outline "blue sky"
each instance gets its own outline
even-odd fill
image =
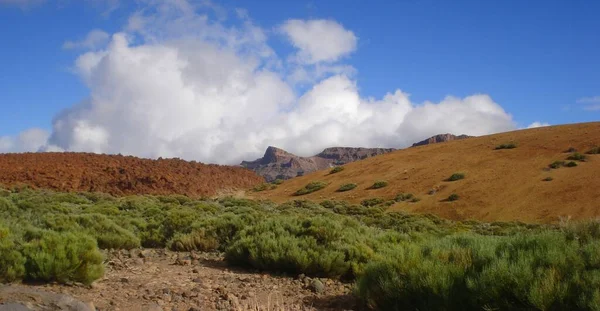
[[[600,100],[600,1],[443,1],[421,0],[383,1],[321,1],[227,0],[211,4],[216,8],[207,10],[214,22],[226,27],[239,27],[245,20],[232,18],[237,7],[245,9],[252,23],[267,35],[265,44],[273,49],[280,61],[285,62],[300,48],[282,35],[279,27],[288,20],[332,20],[355,35],[356,47],[327,64],[342,64],[352,69],[347,74],[356,86],[361,98],[381,98],[397,89],[410,95],[410,101],[418,105],[426,101],[439,103],[448,95],[464,98],[474,94],[487,94],[511,116],[516,127],[525,127],[533,122],[556,124],[598,120]],[[52,121],[63,109],[75,106],[88,98],[97,86],[85,84],[82,75],[75,72],[75,60],[87,52],[83,49],[64,49],[65,42],[81,40],[92,30],[97,29],[111,35],[122,31],[135,11],[148,10],[148,1],[43,1],[28,6],[21,0],[0,0],[1,58],[0,93],[0,136],[14,136],[30,128],[37,127],[52,133]],[[319,82],[314,81],[305,85],[291,85],[296,96],[300,97]],[[257,150],[279,138],[266,138],[252,146]],[[212,155],[187,156],[211,161]],[[318,76],[316,81],[330,76]],[[284,72],[292,71],[291,65]]]

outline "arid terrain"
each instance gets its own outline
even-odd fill
[[[345,169],[337,174],[329,174],[328,170],[320,171],[287,181],[275,189],[253,194],[256,198],[273,200],[279,202],[295,199],[322,200],[344,200],[356,203],[369,198],[393,199],[398,193],[412,193],[421,200],[415,203],[402,202],[392,205],[389,210],[400,210],[418,213],[431,213],[450,219],[476,219],[486,221],[501,221],[518,220],[528,222],[556,222],[561,218],[582,219],[599,217],[600,187],[600,155],[586,154],[586,161],[576,161],[577,167],[560,167],[552,170],[549,165],[556,161],[563,161],[576,152],[584,154],[592,148],[600,145],[600,122],[529,129],[410,148],[344,165]],[[293,196],[294,192],[313,181],[323,181],[329,184],[324,189],[302,196]],[[356,189],[344,192],[336,192],[345,183],[357,183]],[[377,180],[388,181],[388,186],[378,189],[367,189]],[[455,173],[464,173],[465,179],[450,182],[445,180]],[[498,145],[516,143],[516,148],[495,150]],[[454,193],[460,197],[452,203],[444,200]]]
[[[195,197],[215,195],[219,192],[240,189],[246,189],[262,181],[261,177],[244,168],[229,166],[211,165],[174,159],[161,159],[157,160],[143,159],[130,156],[92,154],[88,153],[27,153],[23,154],[0,154],[0,185],[7,187],[26,185],[38,188],[69,192],[101,192],[119,196],[135,194],[151,194],[158,195],[179,194]]]

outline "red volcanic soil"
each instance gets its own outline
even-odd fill
[[[101,192],[119,196],[137,194],[150,194],[157,195],[180,194],[194,197],[211,196],[223,191],[246,189],[263,182],[263,178],[251,171],[241,167],[210,165],[176,159],[163,159],[155,160],[138,158],[130,156],[93,154],[87,153],[25,153],[23,154],[0,154],[0,185],[7,187],[26,185],[33,187],[72,192]]]

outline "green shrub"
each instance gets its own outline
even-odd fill
[[[561,167],[565,166],[565,161],[556,161],[554,162],[550,164],[549,163],[549,167],[553,169],[557,169]]]
[[[0,283],[11,282],[22,278],[25,273],[25,259],[18,250],[9,229],[0,224]]]
[[[366,207],[370,207],[378,205],[383,203],[386,201],[382,198],[369,198],[371,199],[366,199],[361,201],[361,205]]]
[[[586,160],[586,156],[582,154],[575,152],[577,153],[574,153],[567,158],[567,160],[578,161],[584,161]]]
[[[576,162],[572,161],[568,162],[564,165],[567,167],[575,167],[579,165]]]
[[[577,151],[577,149],[573,147],[569,147],[568,149],[563,152],[568,153],[578,152]]]
[[[261,183],[261,184],[255,186],[251,189],[255,192],[259,192],[267,190],[271,190],[276,188],[276,185],[272,184],[265,183]]]
[[[516,143],[512,142],[508,142],[510,143],[504,143],[499,145],[495,147],[495,150],[508,149],[513,149],[517,147]]]
[[[421,199],[417,197],[412,197],[409,202],[414,203],[419,202]]]
[[[600,154],[600,147],[598,146],[592,148],[585,153],[589,154]]]
[[[385,187],[389,184],[387,183],[389,182],[381,180],[379,181],[374,182],[374,184],[370,187],[367,189],[377,189]]]
[[[459,198],[458,194],[453,193],[453,194],[450,195],[446,200],[446,201],[450,202],[458,200]]]
[[[274,185],[280,185],[284,183],[284,180],[282,179],[276,179],[271,183]]]
[[[410,193],[401,193],[397,195],[396,194],[395,201],[397,202],[408,201],[412,199],[414,199],[414,195]]]
[[[463,173],[454,173],[446,180],[449,181],[455,181],[460,180],[465,178],[465,174]]]
[[[297,196],[308,194],[322,189],[327,186],[327,183],[319,181],[315,181],[308,184],[304,187],[298,190],[293,194]]]
[[[340,166],[335,166],[337,167],[332,168],[329,173],[332,174],[334,174],[340,172],[344,170],[344,167]]]
[[[353,183],[348,183],[340,186],[340,188],[336,191],[339,192],[343,192],[352,190],[357,187],[357,184]]]
[[[48,231],[42,233],[40,237],[29,242],[25,245],[23,251],[26,258],[25,264],[27,273],[26,278],[35,281],[56,281],[62,283],[73,281],[89,284],[102,276],[104,272],[104,268],[102,264],[103,259],[102,255],[98,250],[96,243],[91,237],[84,235],[76,235],[72,233],[59,233]]]
[[[168,248],[174,251],[214,251],[218,248],[219,244],[216,238],[211,236],[207,236],[205,230],[196,230],[188,234],[177,233],[168,243]]]
[[[541,180],[543,181],[552,181],[553,179],[553,177],[545,177],[545,178]]]

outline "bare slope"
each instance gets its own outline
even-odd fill
[[[261,177],[249,170],[239,167],[211,165],[174,159],[162,159],[156,160],[144,159],[128,156],[91,154],[87,153],[27,153],[23,154],[0,154],[0,185],[8,186],[21,185],[27,185],[38,188],[45,188],[61,191],[88,191],[109,193],[115,195],[148,194],[182,194],[195,197],[202,196],[210,196],[222,191],[237,189],[246,189],[263,181]]]
[[[556,160],[565,160],[571,153],[564,152],[571,147],[583,153],[595,146],[600,146],[600,122],[557,126],[516,131],[405,149],[345,165],[345,170],[328,176],[328,171],[320,171],[287,181],[274,190],[259,193],[254,196],[279,202],[294,199],[307,199],[319,201],[326,199],[345,200],[357,203],[364,199],[378,197],[392,199],[399,193],[413,193],[422,200],[416,203],[396,203],[389,209],[423,213],[433,213],[450,219],[476,219],[488,221],[517,220],[532,222],[556,222],[561,216],[576,219],[594,218],[600,216],[600,155],[587,155],[586,162],[578,162],[578,167],[564,167],[549,170],[548,165]],[[324,181],[330,183],[326,188],[310,194],[297,197],[291,194],[311,181]],[[390,184],[382,189],[367,190],[376,180],[385,180]],[[359,187],[347,192],[335,192],[344,183],[356,183]],[[462,172],[466,175],[465,179],[452,182],[444,181],[455,172]],[[497,145],[514,141],[518,146],[514,149],[494,150]],[[452,203],[443,200],[455,192],[460,198]],[[542,181],[550,176],[553,181]]]

